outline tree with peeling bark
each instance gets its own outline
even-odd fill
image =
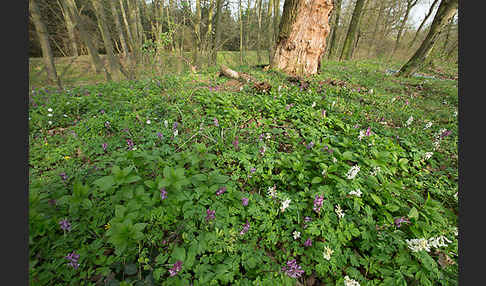
[[[305,76],[316,74],[319,70],[320,62],[325,51],[326,39],[330,31],[329,23],[329,16],[332,9],[333,5],[331,0],[285,0],[282,18],[280,24],[276,47],[271,66],[290,75]]]
[[[427,62],[427,58],[430,54],[440,34],[443,29],[449,22],[451,18],[453,18],[458,8],[458,0],[442,0],[439,6],[428,33],[421,45],[414,54],[405,65],[402,66],[398,73],[394,74],[397,76],[403,76],[407,77],[411,75],[421,68],[423,64]]]
[[[359,21],[364,4],[365,0],[357,0],[353,12],[350,24],[346,36],[341,53],[340,57],[340,61],[344,60],[348,60],[351,59],[352,54],[352,50],[354,42],[358,28]]]
[[[57,74],[54,62],[52,51],[49,43],[48,32],[46,27],[41,17],[40,11],[37,4],[35,0],[29,0],[29,10],[32,17],[41,46],[43,57],[44,64],[45,64],[48,76],[48,82],[51,84],[56,84],[61,90],[62,88],[61,82]]]

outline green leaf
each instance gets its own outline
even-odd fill
[[[382,202],[380,198],[376,195],[372,193],[370,193],[371,197],[373,200],[375,202],[379,205],[381,206],[382,204]]]
[[[354,156],[352,152],[348,151],[344,152],[342,155],[344,160],[353,160]]]
[[[127,275],[133,275],[137,273],[137,268],[136,264],[130,263],[132,264],[128,264],[124,266],[124,273]]]
[[[102,177],[94,181],[93,184],[99,187],[101,191],[105,191],[109,189],[115,184],[114,177],[112,176],[104,176],[106,177]]]
[[[390,204],[386,204],[385,207],[392,212],[394,212],[398,210],[399,210],[399,206],[395,205],[396,204],[388,203]]]
[[[185,249],[181,247],[177,247],[173,250],[172,254],[172,258],[176,260],[184,261],[186,256]]]
[[[311,182],[313,184],[317,184],[321,182],[322,182],[322,177],[314,177]]]
[[[409,218],[412,219],[418,219],[418,217],[419,215],[417,210],[414,206],[410,211],[408,215]]]

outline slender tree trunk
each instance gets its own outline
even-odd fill
[[[112,40],[108,26],[106,20],[106,16],[104,10],[103,3],[99,0],[92,0],[92,1],[97,19],[100,26],[102,36],[104,44],[109,65],[110,74],[115,75],[119,70],[127,79],[129,76],[120,63],[118,58],[115,55]]]
[[[76,6],[75,0],[64,0],[67,7],[74,25],[78,31],[82,40],[86,46],[96,72],[96,73],[100,73],[101,71],[105,71],[105,78],[107,81],[111,81],[111,76],[108,70],[105,68],[97,50],[94,45],[91,38],[87,32],[85,28]]]
[[[258,22],[257,41],[257,46],[256,44],[257,52],[257,61],[259,65],[261,62],[261,47],[262,49],[261,43],[262,23],[262,0],[257,0],[257,11],[258,15],[257,16]]]
[[[378,16],[376,19],[375,26],[372,35],[371,39],[370,44],[368,47],[368,57],[369,57],[373,47],[376,45],[375,40],[378,30],[380,22],[381,19],[384,12],[386,1],[381,1],[380,4],[379,13],[378,11]]]
[[[132,0],[134,1],[133,5],[135,6],[135,12],[137,29],[139,42],[140,48],[144,42],[145,42],[146,38],[144,30],[142,23],[142,16],[140,8],[140,1],[138,0]],[[145,2],[145,0],[141,0],[144,2]]]
[[[212,54],[213,63],[216,65],[217,63],[217,58],[218,50],[220,49],[221,41],[221,23],[222,5],[224,0],[216,0],[217,12],[216,18],[215,33],[215,37]]]
[[[408,46],[409,49],[413,46],[421,30],[428,19],[431,15],[433,11],[435,6],[438,2],[440,0],[434,0],[434,1],[428,11],[428,12],[418,28],[413,38],[410,42]]]
[[[362,35],[362,20],[365,15],[369,1],[370,0],[365,0],[364,6],[363,6],[361,14],[362,14],[359,18],[358,25],[358,29],[357,33],[356,38],[352,47],[351,54],[351,58],[353,58],[356,50],[357,50],[358,45]]]
[[[286,0],[284,4],[284,8],[280,25],[275,52],[272,63],[272,67],[281,70],[290,75],[305,76],[316,74],[319,70],[320,66],[320,62],[325,51],[326,42],[326,38],[329,34],[330,29],[329,24],[329,15],[333,7],[332,1],[328,0],[316,0],[309,2],[302,0]]]
[[[445,53],[447,46],[449,42],[449,38],[451,31],[452,26],[454,17],[455,17],[455,13],[451,18],[447,26],[446,38],[445,39],[442,49],[441,54]]]
[[[69,14],[66,10],[65,4],[64,6],[63,3],[58,0],[66,25],[66,27],[68,32],[68,36],[71,47],[71,54],[76,57],[79,56],[77,42],[75,36],[73,23],[70,17],[69,18]]]
[[[129,59],[134,60],[135,63],[138,59],[137,54],[138,56],[138,54],[135,48],[135,41],[133,33],[131,28],[130,27],[130,23],[128,17],[128,15],[126,11],[124,3],[126,1],[122,0],[119,0],[122,17],[125,25],[126,31],[131,49],[132,53],[132,57],[131,55]]]
[[[201,14],[201,5],[200,0],[196,0],[196,17],[194,25],[194,39],[195,43],[193,47],[193,64],[197,66],[197,63],[198,59],[197,59],[199,51],[201,48],[201,25],[200,27],[202,15]]]
[[[250,39],[250,24],[252,11],[251,8],[251,2],[252,1],[248,0],[247,5],[246,30],[245,49],[245,64],[247,61],[248,52],[250,49],[249,45]]]
[[[239,0],[238,13],[239,11],[239,17],[240,35],[240,65],[244,64],[243,63],[243,28],[242,11],[242,0]]]
[[[210,5],[208,13],[208,21],[207,30],[206,34],[204,38],[205,43],[204,46],[205,55],[207,55],[211,47],[210,48],[211,43],[213,43],[212,39],[213,37],[213,20],[215,4],[215,0],[211,0],[210,3]]]
[[[356,3],[355,7],[353,11],[352,17],[344,43],[340,57],[340,61],[344,60],[348,60],[351,59],[352,52],[352,48],[358,27],[359,20],[361,15],[361,13],[365,0],[357,0]]]
[[[57,74],[54,62],[54,60],[48,37],[48,32],[46,27],[42,20],[41,16],[40,11],[35,0],[29,0],[29,10],[31,14],[34,25],[41,45],[43,60],[47,71],[48,79],[49,84],[56,84],[61,90],[62,88],[61,82]]]
[[[274,43],[273,32],[273,24],[274,18],[272,18],[273,4],[273,0],[269,0],[267,10],[267,16],[268,22],[267,33],[269,60],[269,64],[271,65],[273,57],[273,47]]]
[[[118,10],[116,6],[117,6],[115,1],[109,1],[111,6],[112,16],[113,16],[116,27],[119,33],[120,40],[123,51],[123,55],[124,57],[128,57],[129,53],[128,44],[127,44],[125,36],[123,32],[123,28],[120,22]]]
[[[273,0],[273,31],[272,35],[273,39],[272,38],[271,53],[273,55],[275,55],[275,50],[278,39],[279,27],[280,22],[279,11],[280,4],[279,0]],[[273,57],[272,60],[273,62]]]
[[[335,0],[335,7],[333,12],[334,16],[333,26],[331,28],[330,43],[328,49],[328,59],[331,59],[333,54],[336,49],[336,38],[337,32],[339,25],[340,16],[341,10],[341,6],[342,0]]]
[[[409,14],[411,10],[418,2],[418,0],[407,0],[407,6],[405,12],[404,17],[399,27],[399,29],[397,35],[397,36],[393,50],[390,57],[393,57],[395,54],[399,46],[400,40],[405,26],[409,16]]]
[[[441,31],[454,15],[458,8],[458,0],[442,0],[440,4],[437,12],[431,25],[431,27],[426,37],[421,45],[410,59],[399,71],[395,76],[403,76],[408,77],[422,67],[422,64],[427,61],[427,58],[431,52]]]

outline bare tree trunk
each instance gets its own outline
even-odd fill
[[[250,30],[251,12],[251,2],[252,1],[248,0],[247,5],[246,30],[245,49],[245,63],[247,62],[248,50],[249,52]]]
[[[446,36],[442,49],[441,53],[445,53],[449,40],[449,38],[451,31],[452,26],[455,15],[455,13],[451,18],[447,26],[447,29]]]
[[[130,28],[130,24],[127,13],[125,7],[124,0],[119,0],[122,17],[124,22],[129,42],[130,48],[131,46],[132,56],[129,58],[134,61],[135,64],[138,59],[138,53],[136,49],[135,48],[135,41],[132,29]]]
[[[66,25],[66,26],[68,33],[69,41],[71,45],[71,54],[76,57],[79,56],[77,42],[75,36],[73,23],[70,17],[69,18],[69,14],[66,10],[65,4],[64,6],[63,3],[58,0],[59,5],[61,9],[62,14],[63,14]]]
[[[106,21],[106,18],[103,5],[101,0],[92,0],[96,16],[98,20],[99,25],[101,29],[102,36],[108,60],[110,73],[114,76],[119,70],[127,79],[129,76],[122,66],[119,61],[115,56],[112,40]]]
[[[224,0],[216,0],[217,12],[216,18],[215,33],[215,37],[212,54],[213,63],[217,65],[217,54],[221,44],[221,21],[222,5]]]
[[[442,0],[440,4],[437,12],[431,25],[431,27],[426,37],[421,45],[410,59],[399,71],[395,76],[403,76],[408,77],[422,67],[422,64],[427,61],[427,58],[431,52],[441,31],[454,15],[458,8],[458,0]]]
[[[353,58],[356,50],[357,50],[358,45],[362,35],[362,25],[361,23],[364,15],[365,15],[369,1],[370,0],[365,0],[364,6],[363,6],[361,14],[362,14],[359,19],[358,24],[358,29],[357,33],[356,38],[352,47],[351,54],[351,58]]]
[[[273,0],[269,0],[267,10],[268,27],[267,28],[268,51],[269,59],[269,64],[271,65],[274,53],[273,52],[274,39],[273,36],[273,26],[272,24],[274,20],[272,17],[273,5]]]
[[[205,42],[204,48],[205,54],[206,56],[211,47],[210,47],[212,42],[213,28],[213,24],[212,26],[214,13],[215,4],[215,0],[211,0],[209,9],[208,14],[208,26],[206,34],[204,38]]]
[[[29,0],[29,8],[41,46],[44,63],[47,71],[48,77],[48,82],[51,84],[56,84],[61,90],[62,88],[61,82],[57,74],[54,62],[54,60],[48,37],[48,32],[46,27],[42,20],[41,16],[40,11],[35,0]]]
[[[271,64],[273,68],[279,69],[290,75],[305,76],[315,74],[319,71],[320,65],[320,61],[325,51],[326,39],[330,30],[329,23],[329,15],[333,7],[332,1],[328,0],[316,0],[309,2],[302,0],[286,0],[285,2],[274,56]]]
[[[352,17],[349,28],[347,33],[340,57],[340,61],[343,60],[347,60],[351,59],[352,51],[352,45],[353,45],[357,29],[358,29],[358,25],[361,14],[361,13],[365,0],[357,0],[356,3],[355,7],[353,11]]]
[[[75,0],[61,0],[66,1],[65,3],[67,7],[74,25],[75,29],[77,29],[83,42],[84,42],[87,48],[93,64],[95,68],[96,73],[100,73],[101,71],[105,71],[105,78],[107,81],[111,81],[111,76],[108,70],[104,66],[99,56],[99,54],[85,28],[76,6]]]
[[[123,28],[120,22],[118,10],[116,6],[116,2],[114,1],[109,1],[111,6],[112,16],[113,16],[116,27],[119,33],[120,40],[122,47],[123,51],[123,55],[129,59],[129,51],[125,36],[123,32]]]
[[[418,28],[413,38],[410,42],[408,46],[409,50],[412,47],[416,40],[421,30],[428,19],[431,15],[435,6],[438,2],[440,0],[434,0],[434,1],[429,9],[429,10],[425,17]]]
[[[279,4],[279,0],[273,0],[273,31],[272,36],[273,36],[271,48],[271,52],[272,56],[275,55],[275,50],[278,39],[279,27],[280,20],[279,15],[279,9],[280,5]],[[272,60],[273,62],[273,57]]]
[[[333,11],[334,16],[333,27],[332,25],[331,30],[330,43],[328,49],[328,59],[331,59],[333,54],[336,49],[336,38],[337,32],[339,25],[340,16],[341,10],[341,6],[342,0],[335,0],[335,11]]]
[[[368,56],[369,58],[372,48],[373,47],[376,45],[375,40],[377,34],[380,22],[381,19],[384,12],[386,1],[381,1],[379,11],[378,16],[376,19],[375,26],[372,35],[371,39],[370,44],[368,47]]]
[[[238,13],[239,11],[239,17],[240,35],[240,65],[244,64],[243,63],[243,28],[242,11],[242,0],[239,0]]]
[[[400,40],[405,26],[409,16],[409,14],[411,10],[418,2],[418,0],[407,0],[407,6],[405,11],[404,18],[401,23],[398,31],[397,36],[393,50],[390,56],[391,59],[395,54],[399,46]]]
[[[201,5],[200,0],[196,0],[196,17],[194,25],[194,39],[195,43],[193,46],[193,64],[196,65],[198,60],[197,57],[198,57],[198,53],[201,47],[201,27],[200,27],[202,15],[201,17]]]
[[[257,41],[257,46],[256,44],[257,52],[257,61],[259,65],[261,62],[261,47],[262,49],[261,43],[262,23],[262,0],[257,0],[257,5],[258,9],[257,14],[258,12],[257,18],[258,16],[258,22]]]

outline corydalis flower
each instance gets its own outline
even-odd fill
[[[408,126],[412,123],[414,119],[413,116],[410,116],[406,122],[406,126]]]
[[[266,150],[266,146],[262,146],[262,147],[259,151],[262,156],[265,154]]]
[[[371,172],[369,173],[373,176],[376,176],[381,170],[382,169],[378,166],[375,166]]]
[[[299,278],[304,272],[301,267],[297,264],[295,259],[288,261],[286,267],[285,265],[282,269],[289,277],[294,278]]]
[[[238,150],[239,143],[238,138],[238,137],[237,135],[234,141],[233,140],[233,145],[236,150]]]
[[[166,199],[167,198],[167,194],[168,194],[165,188],[161,188],[160,191],[160,195],[162,200]]]
[[[250,169],[250,173],[255,173],[256,172],[256,168],[253,167]]]
[[[70,222],[66,219],[64,219],[59,222],[60,226],[63,231],[69,231],[71,230],[71,226]]]
[[[217,118],[214,118],[213,121],[215,126],[218,127],[219,127],[219,123]]]
[[[340,219],[344,217],[345,214],[344,213],[341,208],[339,204],[335,206],[335,212]]]
[[[311,106],[313,109],[316,105],[316,102],[313,102]]]
[[[360,167],[357,165],[353,166],[352,166],[348,172],[346,176],[347,176],[347,179],[354,179],[359,171],[360,171]]]
[[[224,186],[220,188],[219,188],[217,192],[216,193],[217,196],[222,195],[225,191],[226,193],[227,188]]]
[[[106,128],[110,128],[111,127],[111,123],[108,121],[107,120],[104,124],[104,125]]]
[[[168,128],[168,121],[166,120],[164,120],[164,124],[165,128]]]
[[[280,208],[283,213],[287,207],[288,208],[291,201],[291,200],[287,198],[287,199],[282,202],[282,206]]]
[[[107,143],[103,143],[102,146],[104,152],[106,152],[108,145]]]
[[[368,127],[365,133],[365,136],[370,136],[371,134],[371,127]]]
[[[268,190],[268,196],[272,197],[270,198],[275,198],[276,196],[276,186],[274,185],[273,187],[269,187]]]
[[[161,141],[163,138],[163,134],[161,132],[157,132],[157,136]]]
[[[360,284],[355,280],[351,279],[346,275],[344,278],[344,282],[345,286],[360,286]]]
[[[311,238],[309,238],[305,241],[304,245],[305,247],[309,247],[312,246],[312,242]]]
[[[178,133],[178,129],[175,129],[173,133],[173,136],[176,137],[177,137]]]
[[[146,123],[147,124],[151,124],[151,120],[147,120]]]
[[[240,232],[240,235],[244,235],[247,231],[248,232],[250,225],[248,221],[248,219],[244,225],[243,224],[243,228]]]
[[[314,205],[313,210],[317,213],[319,214],[321,210],[323,203],[324,196],[322,195],[316,195],[314,201]]]
[[[63,172],[59,174],[62,180],[65,181],[67,180],[67,176],[65,172]]]
[[[425,160],[428,160],[432,157],[433,153],[434,152],[426,152],[424,158],[425,156]]]
[[[326,117],[326,111],[324,108],[321,112],[321,115],[324,117]]]
[[[359,188],[358,190],[357,188],[357,190],[350,191],[349,194],[349,195],[353,195],[359,197],[361,197],[362,193]]]
[[[178,122],[174,122],[173,125],[173,130],[176,130],[178,126]]]
[[[452,132],[449,130],[445,130],[440,136],[441,140],[442,139],[447,136],[449,136]]]
[[[242,198],[242,204],[243,206],[247,206],[249,202],[249,199],[247,198]]]
[[[332,250],[327,246],[326,246],[324,250],[323,257],[327,260],[329,261],[334,251]]]
[[[431,122],[427,122],[424,128],[424,130],[430,128],[431,127],[433,123]]]
[[[301,233],[297,231],[295,231],[294,230],[293,235],[294,240],[298,240],[296,239],[300,238]]]
[[[207,209],[206,211],[207,215],[205,219],[208,221],[214,219],[215,219],[215,210],[213,210]]]
[[[176,275],[182,268],[182,266],[183,262],[178,260],[174,263],[172,268],[170,269],[169,270],[170,275],[171,277]]]
[[[310,149],[314,146],[314,142],[312,140],[310,143],[306,145],[307,150],[308,149]]]
[[[132,150],[134,148],[134,144],[132,140],[131,139],[127,139],[126,141],[129,149]]]
[[[408,223],[410,222],[407,218],[403,217],[398,217],[400,218],[395,218],[394,221],[394,225],[395,223],[396,227],[400,228],[402,223]]]
[[[75,269],[77,269],[78,268],[80,264],[78,262],[80,255],[75,253],[74,250],[71,254],[70,252],[67,256],[64,257],[70,262],[67,264]]]

